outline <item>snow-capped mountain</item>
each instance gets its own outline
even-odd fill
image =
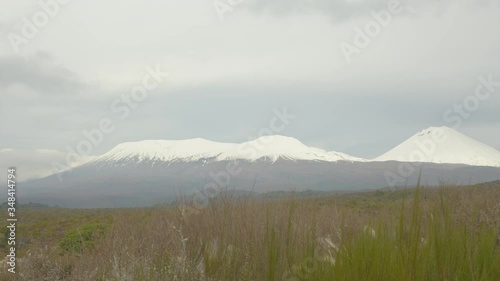
[[[388,152],[377,158],[373,161],[389,161],[412,162],[446,163],[451,164],[464,164],[474,166],[481,166],[500,167],[500,151],[495,149],[469,137],[453,129],[446,127],[431,127],[419,132]]]
[[[233,143],[221,143],[198,138],[185,140],[149,140],[134,142],[130,142],[119,144],[108,152],[87,163],[87,165],[113,165],[127,163],[140,163],[149,162],[153,163],[164,162],[185,162],[208,161],[242,160],[253,161],[261,160],[274,162],[279,159],[294,160],[324,161],[328,162],[345,161],[364,161],[364,159],[358,158],[338,152],[331,151],[329,152],[318,148],[308,147],[295,138],[275,135],[271,136],[267,136],[239,144]]]
[[[69,207],[92,208],[147,206],[157,203],[174,201],[180,195],[189,195],[209,187],[219,190],[230,189],[257,192],[288,190],[314,190],[321,191],[370,189],[391,186],[410,186],[419,182],[420,174],[415,172],[396,183],[388,183],[386,173],[399,174],[401,163],[387,160],[409,161],[411,155],[432,147],[431,142],[440,132],[447,136],[447,142],[436,145],[434,154],[422,160],[432,162],[422,168],[422,180],[428,185],[437,185],[444,180],[459,184],[487,182],[500,179],[500,167],[483,167],[500,165],[499,152],[450,129],[431,128],[421,132],[376,161],[367,161],[341,153],[309,147],[294,138],[279,136],[264,137],[240,144],[215,142],[202,139],[195,139],[175,141],[153,140],[123,143],[87,163],[51,176],[24,182],[19,194],[23,200]]]

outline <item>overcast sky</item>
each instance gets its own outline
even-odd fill
[[[500,82],[500,2],[491,0],[401,0],[399,13],[389,11],[390,0],[252,0],[232,1],[192,0],[156,0],[124,1],[64,0],[20,1],[0,0],[0,119],[0,165],[28,167],[30,174],[47,174],[51,160],[63,158],[68,147],[74,147],[85,138],[81,131],[96,129],[103,118],[111,120],[114,127],[92,151],[94,155],[103,153],[121,142],[148,139],[182,139],[200,137],[216,141],[241,142],[256,137],[260,130],[267,127],[275,109],[284,109],[296,116],[281,134],[294,137],[311,146],[348,153],[359,157],[372,158],[384,153],[420,130],[430,126],[457,125],[443,117],[446,112],[474,95],[482,77]],[[462,119],[457,130],[500,150],[500,86]],[[113,101],[129,94],[149,74],[148,67],[170,74],[124,117],[112,109]],[[365,30],[366,24],[377,27],[364,45],[356,45],[357,30]],[[391,16],[381,27],[372,12]],[[342,48],[348,45],[358,50],[347,58]]]

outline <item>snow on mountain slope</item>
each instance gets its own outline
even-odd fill
[[[342,160],[352,162],[366,162],[369,160],[365,159],[356,157],[343,153],[334,151],[329,151],[328,154],[330,158],[337,158],[340,160]]]
[[[422,162],[460,164],[465,164],[475,166],[485,166],[500,167],[500,151],[497,150],[469,137],[453,129],[446,127],[431,127],[421,131],[390,151],[373,160],[376,161],[397,161]]]
[[[337,152],[328,152],[318,148],[308,147],[298,140],[294,138],[276,135],[261,137],[255,140],[238,145],[237,153],[231,156],[234,158],[254,161],[258,159],[265,158],[275,161],[280,158],[292,160],[300,160],[323,161],[333,162],[340,161],[357,161],[362,159]]]
[[[324,161],[333,162],[342,160],[345,161],[363,161],[365,160],[337,152],[328,152],[321,149],[309,147],[305,145],[296,139],[289,137],[274,135],[260,138],[240,144],[215,142],[203,139],[193,139],[172,141],[170,140],[149,140],[123,143],[118,145],[108,152],[87,164],[92,165],[101,164],[104,162],[114,162],[118,163],[129,162],[134,162],[138,163],[143,161],[164,162],[184,161],[185,162],[196,161],[204,159],[211,159],[215,161],[230,160],[243,160],[254,161],[262,159],[274,162],[279,159],[298,160]]]
[[[123,143],[118,145],[108,152],[93,161],[111,161],[134,160],[140,162],[145,160],[160,161],[168,162],[177,160],[188,161],[194,161],[203,158],[208,158],[215,157],[224,151],[230,151],[234,149],[234,144],[214,142],[198,138],[179,141],[161,140],[148,140]]]

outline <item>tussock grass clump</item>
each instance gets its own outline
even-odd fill
[[[187,215],[179,208],[166,207],[99,211],[93,210],[78,210],[91,214],[83,216],[79,213],[68,215],[66,220],[72,222],[63,235],[59,233],[52,239],[45,239],[43,244],[33,239],[22,248],[18,264],[20,273],[14,276],[3,272],[1,280],[269,280],[500,280],[500,183],[481,186],[370,192],[313,198],[288,198],[268,200],[224,197],[213,201],[205,208]],[[54,210],[21,210],[37,224],[36,218]],[[25,227],[20,237],[29,237],[29,227]]]
[[[70,230],[59,244],[59,247],[64,251],[66,251],[81,254],[85,248],[92,246],[94,239],[97,239],[105,233],[109,226],[105,224],[88,223]]]

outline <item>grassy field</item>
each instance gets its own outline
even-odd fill
[[[423,188],[393,191],[376,191],[297,199],[292,196],[269,200],[225,196],[192,213],[190,207],[161,207],[134,209],[85,210],[19,208],[17,233],[18,261],[16,275],[2,270],[0,280],[240,280],[452,280],[500,280],[500,182],[462,187]],[[1,254],[7,255],[6,240],[2,239]]]

